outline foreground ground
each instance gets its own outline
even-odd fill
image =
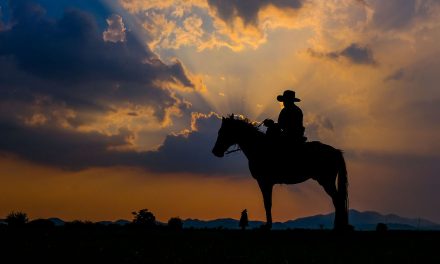
[[[0,249],[1,263],[440,263],[440,232],[407,231],[369,232],[354,232],[343,234],[337,234],[331,231],[292,230],[288,231],[263,231],[255,230],[242,232],[237,230],[184,230],[180,231],[162,230],[149,230],[125,227],[86,227],[54,228],[0,228]]]

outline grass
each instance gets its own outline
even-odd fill
[[[438,248],[440,240],[440,232],[416,231],[360,232],[338,234],[331,231],[294,230],[286,231],[273,231],[251,230],[247,231],[231,230],[191,230],[173,231],[164,229],[160,230],[149,230],[132,227],[109,227],[84,226],[80,227],[29,228],[0,228],[0,251],[2,260],[10,260],[2,263],[162,263],[356,263],[440,263]]]

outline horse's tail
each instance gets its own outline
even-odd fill
[[[340,213],[339,225],[341,225],[344,227],[348,226],[349,222],[348,221],[348,181],[346,165],[342,150],[341,152],[340,150],[338,153],[338,160],[337,164],[338,168],[338,179],[337,183],[338,195],[338,205]]]

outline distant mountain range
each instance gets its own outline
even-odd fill
[[[377,212],[369,211],[362,212],[352,209],[349,212],[350,224],[354,226],[356,230],[375,230],[377,223],[385,223],[389,229],[400,230],[440,230],[440,225],[436,223],[423,219],[417,219],[406,218],[393,214],[383,215]],[[273,223],[273,229],[333,229],[334,212],[329,214],[311,216],[283,222],[277,222]],[[214,228],[237,229],[239,221],[230,218],[206,221],[194,219],[188,219],[184,221],[184,228]],[[259,221],[249,221],[249,228],[257,228],[265,222]]]
[[[419,218],[407,218],[392,214],[385,215],[372,211],[366,211],[362,212],[352,209],[349,212],[350,224],[354,226],[356,230],[375,230],[377,223],[385,223],[390,230],[440,230],[440,224],[427,220]],[[334,212],[329,214],[310,216],[284,222],[277,222],[273,223],[273,229],[277,230],[290,229],[333,229]],[[225,218],[223,219],[207,220],[189,219],[183,220],[184,228],[194,228],[196,229],[209,228],[238,229],[238,220],[229,218]],[[101,221],[96,223],[104,225],[109,225],[114,224],[123,226],[131,222],[127,220],[121,219],[116,221]],[[249,221],[249,228],[251,229],[260,227],[265,222],[259,221]],[[66,223],[62,219],[56,218],[48,218],[57,226],[62,226]],[[5,223],[4,221],[0,220],[0,224]]]

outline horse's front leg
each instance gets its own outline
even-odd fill
[[[262,192],[266,214],[266,223],[265,227],[269,229],[271,229],[272,225],[272,216],[271,212],[272,200],[272,193],[273,185],[269,183],[259,182],[259,185]]]

